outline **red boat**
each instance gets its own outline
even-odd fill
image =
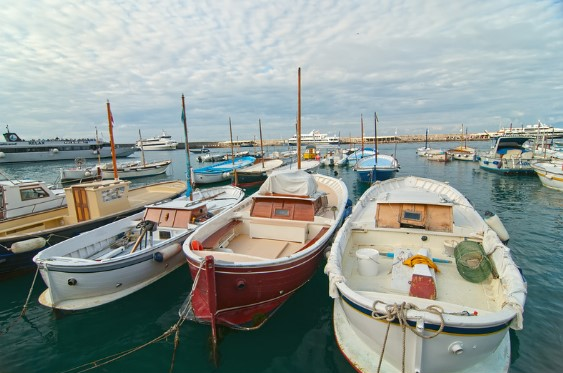
[[[327,176],[298,170],[290,172],[274,172],[256,193],[222,214],[212,226],[203,226],[192,234],[183,245],[194,283],[188,318],[212,325],[212,334],[216,336],[216,325],[221,324],[236,329],[251,330],[259,327],[296,291],[312,277],[331,239],[349,211],[348,192],[343,181]]]

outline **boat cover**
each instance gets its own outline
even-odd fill
[[[317,189],[316,183],[312,175],[302,170],[295,170],[284,172],[272,173],[259,189],[259,194],[268,194],[272,193],[281,194],[286,194],[300,196],[312,196],[316,193]]]

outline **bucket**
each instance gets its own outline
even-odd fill
[[[356,251],[356,256],[358,259],[358,270],[360,275],[365,276],[376,276],[378,273],[378,266],[379,254],[378,250],[373,249],[369,248],[363,248]]]

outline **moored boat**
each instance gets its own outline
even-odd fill
[[[554,160],[549,161],[545,161],[533,163],[531,166],[540,179],[540,180],[544,186],[549,188],[558,190],[563,192],[563,160]]]
[[[141,139],[136,142],[135,147],[138,149],[143,149],[146,151],[169,150],[174,150],[177,148],[178,142],[172,139],[170,134],[169,136],[163,129],[161,135],[145,139]]]
[[[79,182],[103,179],[114,179],[113,163],[104,163],[93,166],[88,166],[78,165],[77,167],[65,169],[61,168],[59,177],[62,183]],[[165,173],[172,162],[169,160],[149,162],[143,163],[139,160],[128,162],[121,162],[117,164],[117,171],[119,179],[129,179],[154,176]]]
[[[399,170],[400,166],[396,158],[390,155],[379,154],[359,159],[354,167],[354,169],[357,173],[359,181],[362,182],[372,183],[377,180],[382,181],[393,177]]]
[[[197,230],[184,242],[183,249],[195,282],[191,302],[179,312],[184,317],[203,323],[211,323],[214,336],[216,325],[223,325],[236,329],[249,330],[258,328],[294,293],[310,279],[323,257],[323,252],[345,216],[348,198],[347,186],[340,180],[319,174],[312,175],[300,170],[289,172],[276,172],[270,176],[257,192],[220,216],[213,225],[205,225]]]
[[[377,182],[363,194],[335,238],[325,270],[329,278],[329,295],[334,298],[333,321],[337,345],[358,372],[405,373],[428,372],[441,373],[468,372],[507,372],[510,364],[510,346],[509,327],[518,330],[523,328],[523,312],[526,296],[526,282],[511,256],[511,251],[463,195],[447,184],[424,178],[409,176]]]
[[[534,171],[531,165],[536,157],[533,151],[527,149],[522,145],[531,139],[526,136],[504,136],[492,138],[493,144],[490,151],[479,155],[477,158],[481,169],[493,172],[507,175],[518,174],[533,174]]]
[[[225,161],[205,167],[199,168],[193,170],[194,176],[194,184],[206,184],[222,182],[230,179],[233,170],[250,166],[255,162],[256,158],[251,156],[245,156]]]
[[[130,189],[130,181],[118,180],[107,180],[73,185],[64,189],[66,194],[67,206],[11,219],[0,222],[0,278],[28,270],[32,270],[35,266],[31,258],[41,250],[79,234],[107,224],[112,221],[131,215],[143,209],[145,205],[167,199],[179,197],[186,190],[186,185],[179,181],[167,181]]]
[[[182,253],[181,246],[186,237],[198,227],[211,223],[226,209],[244,199],[244,191],[239,188],[231,186],[221,186],[195,191],[191,196],[183,196],[170,201],[148,205],[144,211],[89,231],[47,248],[36,255],[33,259],[39,268],[42,277],[48,288],[39,297],[40,303],[51,308],[67,310],[77,310],[95,307],[124,297],[156,281],[185,263],[185,258]]]
[[[257,186],[263,183],[267,178],[269,173],[281,167],[284,162],[280,159],[257,159],[254,164],[240,169],[236,170],[236,185],[244,188]],[[232,178],[233,183],[235,183],[235,176],[233,172]]]

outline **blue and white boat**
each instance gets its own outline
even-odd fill
[[[482,218],[468,200],[459,192],[446,183],[409,175],[374,183],[361,197],[335,237],[325,270],[329,278],[329,295],[334,298],[333,323],[337,345],[356,371],[366,373],[411,373],[422,372],[445,373],[464,373],[477,372],[506,373],[509,368],[511,351],[509,329],[523,329],[523,314],[527,289],[526,282],[501,238],[501,229]]]
[[[347,160],[342,162],[346,162],[347,166],[355,166],[358,161],[359,160],[363,158],[375,155],[375,152],[373,148],[366,148],[355,151],[344,158]]]
[[[493,144],[490,151],[477,157],[480,168],[489,171],[502,174],[534,174],[534,170],[531,165],[536,157],[534,152],[524,147],[523,144],[531,139],[527,136],[504,136],[492,138]]]
[[[394,177],[395,173],[399,171],[400,166],[395,156],[379,154],[374,156],[365,157],[357,161],[354,169],[357,173],[359,181],[362,182],[372,183],[377,180],[382,181]]]
[[[245,156],[222,162],[205,167],[196,169],[193,170],[194,176],[194,184],[207,184],[221,182],[228,180],[230,180],[232,171],[236,169],[240,169],[251,165],[255,162],[256,158],[251,156]]]

